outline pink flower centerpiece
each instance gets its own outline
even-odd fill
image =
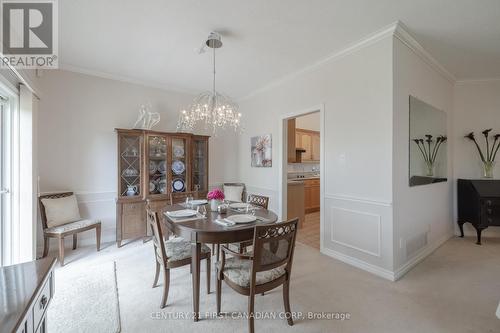
[[[220,189],[216,188],[211,191],[209,191],[207,195],[207,199],[210,200],[210,207],[212,211],[217,211],[217,209],[220,204],[225,197],[224,192]]]

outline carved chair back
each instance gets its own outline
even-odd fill
[[[255,276],[257,272],[270,270],[277,267],[285,265],[286,272],[290,275],[298,223],[298,217],[287,222],[278,223],[269,225],[257,226],[255,228],[253,244],[253,255],[252,284],[255,284]]]
[[[259,206],[265,209],[268,209],[269,197],[260,195],[251,194],[248,196],[247,203],[257,206]]]

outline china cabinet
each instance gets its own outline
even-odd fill
[[[148,200],[154,210],[161,210],[169,203],[170,193],[175,192],[199,191],[201,196],[205,196],[208,190],[208,143],[209,137],[184,133],[172,133],[144,130],[116,129],[118,146],[118,195],[116,207],[117,211],[117,244],[120,248],[122,240],[148,236],[145,207]]]

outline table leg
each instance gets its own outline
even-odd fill
[[[199,306],[200,284],[200,265],[201,247],[201,243],[194,243],[194,241],[191,245],[192,249],[192,281],[193,303],[193,314],[194,314],[193,318],[196,323],[199,319]]]

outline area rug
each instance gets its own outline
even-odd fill
[[[109,263],[93,266],[83,266],[75,270],[58,269],[55,273],[55,295],[48,309],[48,332],[57,333],[79,332],[84,333],[116,333],[121,331],[119,305],[116,275],[116,265],[114,261]]]

